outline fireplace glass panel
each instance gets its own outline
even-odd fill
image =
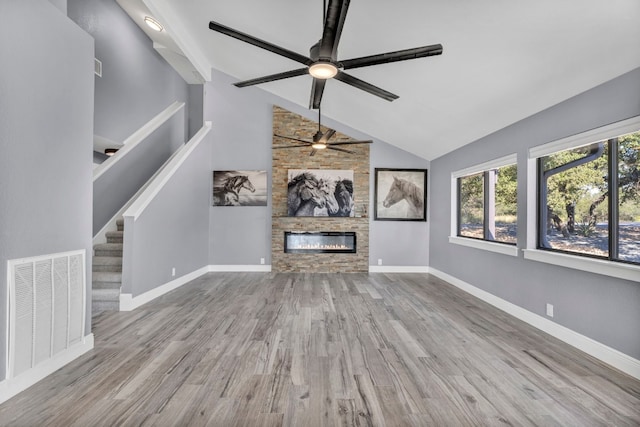
[[[355,232],[285,232],[284,253],[356,253],[356,237]]]

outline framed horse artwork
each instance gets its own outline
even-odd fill
[[[287,208],[287,216],[344,217],[351,217],[355,216],[353,196],[353,180],[354,174],[353,170],[305,170],[289,169],[288,173]]]
[[[375,168],[374,216],[374,220],[413,221],[426,221],[427,181],[427,169],[401,169]]]
[[[254,171],[228,170],[226,171],[213,171],[213,189],[212,206],[267,206],[267,171]]]

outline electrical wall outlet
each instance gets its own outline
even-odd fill
[[[176,273],[176,271],[175,267],[173,268],[172,269],[172,277],[174,277]]]
[[[260,264],[263,265],[265,264],[265,258],[260,258]]]
[[[554,306],[551,304],[547,303],[546,306],[546,315],[550,317],[554,317]]]
[[[378,265],[381,266],[383,264],[382,259],[378,259]]]

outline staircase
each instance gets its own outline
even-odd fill
[[[110,231],[106,233],[107,243],[98,244],[94,245],[93,269],[92,282],[92,311],[93,315],[97,314],[103,311],[118,311],[122,278],[123,240],[124,220],[119,218],[116,222],[117,226],[117,231]]]

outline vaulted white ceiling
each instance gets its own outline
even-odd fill
[[[398,100],[389,102],[335,80],[328,81],[322,101],[323,115],[429,160],[433,159],[640,66],[640,0],[351,0],[339,47],[338,58],[345,59],[438,43],[444,46],[443,55],[350,70],[350,74],[400,96]],[[211,66],[240,80],[301,68],[298,63],[208,29],[208,23],[212,20],[306,56],[322,34],[322,0],[241,0],[227,1],[205,0],[118,0],[122,4],[142,1],[152,14],[165,25],[166,33],[203,76],[209,76]],[[312,78],[306,75],[260,85],[264,89],[304,107],[308,106]]]

